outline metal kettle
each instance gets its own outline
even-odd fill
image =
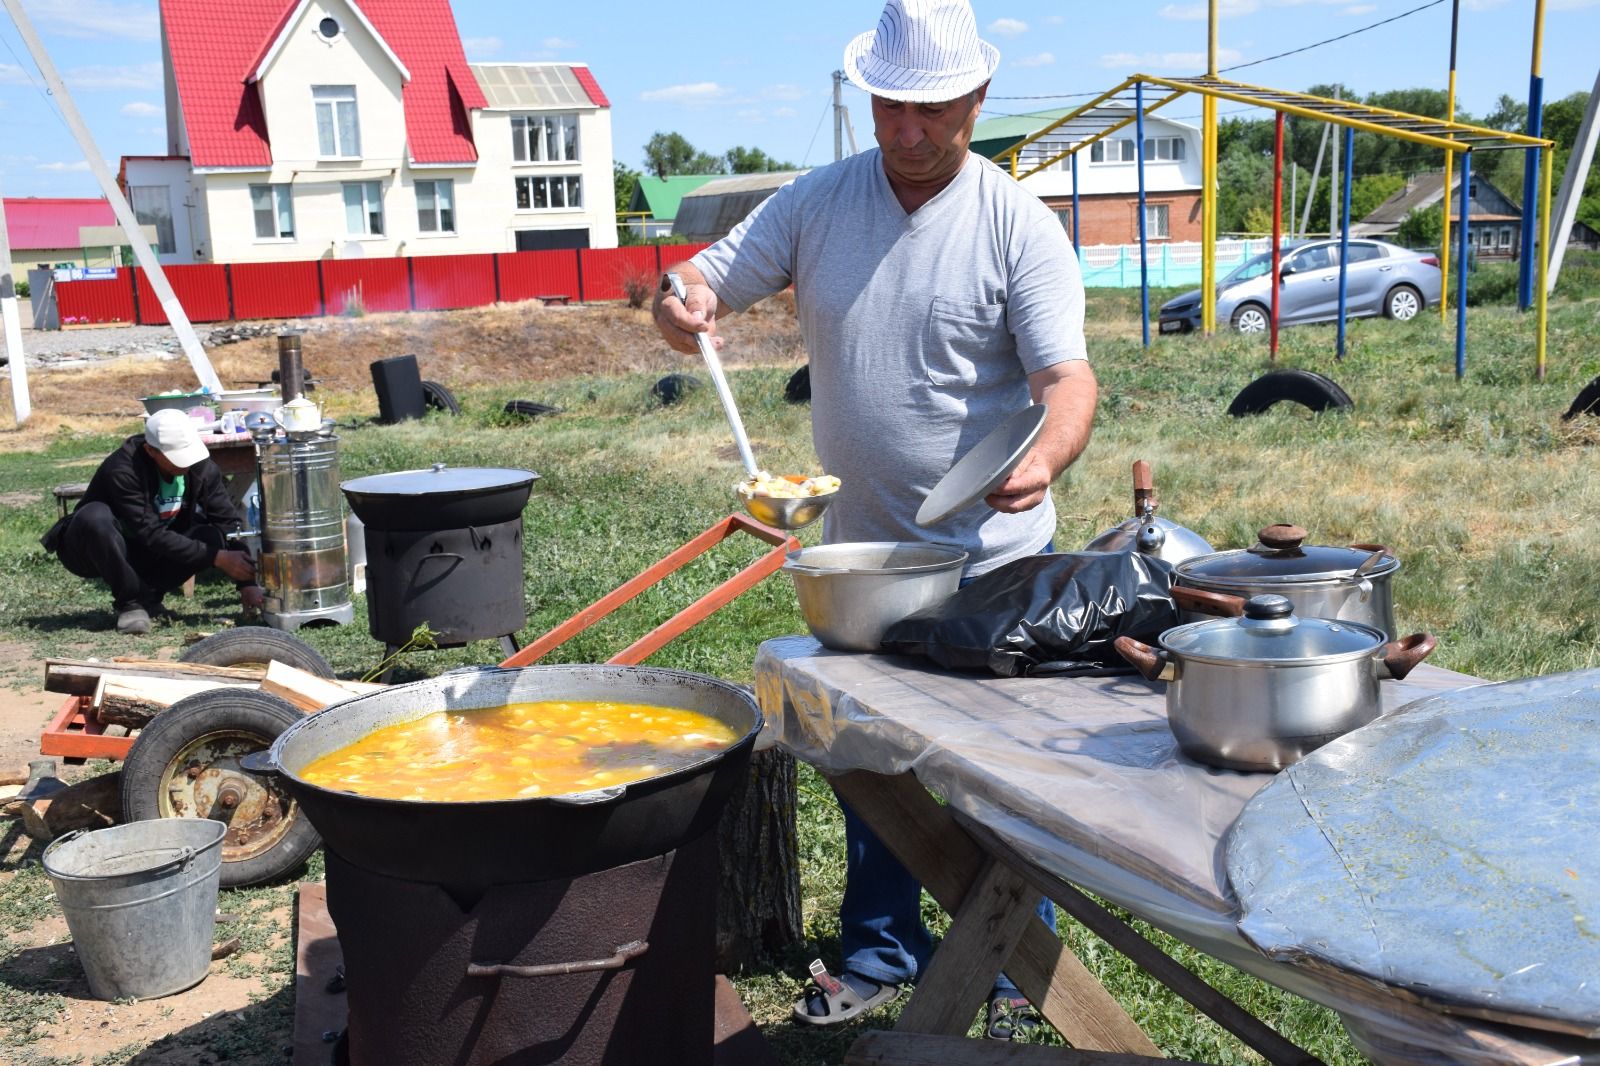
[[[1098,536],[1085,547],[1085,551],[1137,551],[1175,565],[1191,558],[1214,553],[1216,549],[1202,537],[1190,530],[1156,514],[1158,507],[1150,464],[1143,459],[1133,463],[1134,499],[1134,515]]]

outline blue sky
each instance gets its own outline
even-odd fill
[[[470,59],[506,61],[563,60],[588,63],[611,100],[616,157],[638,168],[644,144],[655,131],[679,131],[699,149],[716,153],[741,144],[799,164],[831,160],[830,78],[850,37],[875,25],[882,5],[876,0],[810,0],[800,5],[704,0],[697,4],[533,4],[523,0],[452,0]],[[1205,0],[976,0],[980,32],[1003,53],[988,99],[991,114],[1071,105],[1073,99],[1004,99],[1103,91],[1135,71],[1175,76],[1203,72],[1206,46]],[[156,0],[24,0],[107,159],[162,151],[164,135]],[[1446,84],[1450,0],[1335,44],[1228,74],[1256,84],[1295,89],[1340,81],[1356,92]],[[96,195],[97,188],[68,132],[41,96],[36,75],[15,30],[0,12],[0,187],[7,196]],[[1245,63],[1349,32],[1420,6],[1429,0],[1221,0],[1220,68]],[[1463,107],[1482,115],[1501,93],[1527,98],[1534,0],[1462,0],[1457,94]],[[1590,89],[1596,77],[1593,43],[1600,38],[1600,0],[1547,0],[1543,64],[1547,100]],[[858,144],[869,147],[872,129],[865,95],[846,87]],[[1198,116],[1198,101],[1171,105],[1171,117]],[[1223,114],[1244,113],[1224,102]]]

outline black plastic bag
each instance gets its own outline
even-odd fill
[[[978,577],[944,601],[890,625],[882,641],[886,650],[926,656],[942,666],[955,669],[985,669],[1000,675],[1132,673],[1112,645],[1116,637],[1126,635],[1148,643],[1180,621],[1171,596],[1171,565],[1137,552],[1047,553],[1019,559]]]

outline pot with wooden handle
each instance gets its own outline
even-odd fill
[[[1126,636],[1115,640],[1116,650],[1148,680],[1166,683],[1168,722],[1185,755],[1220,768],[1251,771],[1277,771],[1333,739],[1376,718],[1382,712],[1380,681],[1403,678],[1437,646],[1434,636],[1420,632],[1393,642],[1375,627],[1341,621],[1297,616],[1285,596],[1259,595],[1245,601],[1242,618],[1212,618],[1164,631],[1156,648]]]

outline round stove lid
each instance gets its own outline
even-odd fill
[[[535,472],[512,468],[449,467],[437,462],[431,468],[371,475],[343,482],[341,488],[347,492],[371,495],[398,496],[425,496],[435,494],[469,494],[515,488],[530,485],[538,476]]]

